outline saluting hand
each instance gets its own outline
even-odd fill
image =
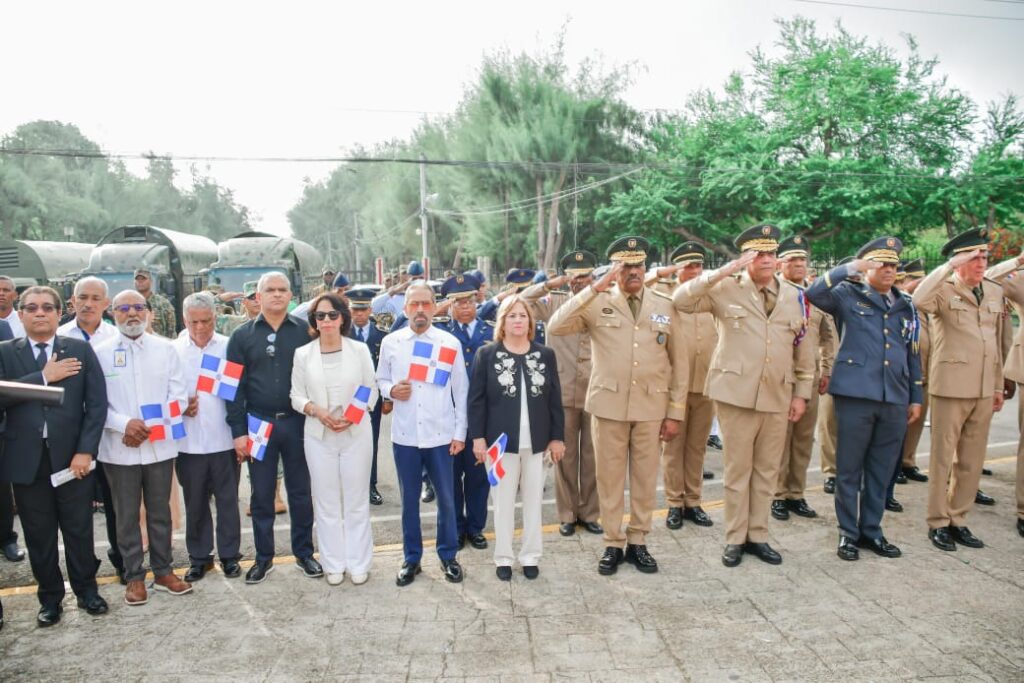
[[[615,281],[618,275],[624,267],[622,261],[616,261],[602,277],[591,285],[595,292],[604,292],[608,290]]]
[[[968,252],[962,252],[953,256],[948,263],[949,266],[954,269],[967,263],[982,254],[982,252],[979,248]]]
[[[855,259],[852,264],[856,270],[863,273],[876,270],[883,264],[877,261],[864,259]]]
[[[738,258],[731,261],[720,268],[718,272],[724,277],[729,276],[741,271],[754,261],[757,256],[758,252],[754,250],[746,250]]]
[[[564,286],[568,283],[570,278],[567,274],[564,274],[547,280],[545,286],[550,291],[557,290]]]

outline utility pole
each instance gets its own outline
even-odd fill
[[[357,275],[356,277],[361,277],[360,240],[358,216],[358,213],[353,212],[354,230],[355,258],[355,268]]]
[[[422,261],[425,271],[425,278],[430,278],[429,267],[428,236],[428,222],[426,208],[427,195],[426,190],[426,173],[425,156],[421,152],[420,157],[419,171],[420,179],[420,213],[422,248]]]

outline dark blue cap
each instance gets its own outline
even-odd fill
[[[362,309],[369,308],[375,295],[375,290],[368,288],[363,288],[359,289],[351,289],[346,292],[346,296],[352,309]]]
[[[414,276],[420,276],[424,275],[424,269],[421,263],[413,259],[408,265],[406,269],[407,274]]]
[[[452,299],[456,299],[465,297],[475,295],[480,286],[479,280],[471,275],[463,274],[459,274],[449,278],[442,283],[440,291],[442,296]]]
[[[531,283],[535,275],[535,271],[531,269],[524,269],[514,268],[509,270],[505,279],[506,283],[513,284],[520,288],[525,286]]]
[[[338,273],[334,279],[332,287],[334,288],[348,287],[351,283],[344,273]]]

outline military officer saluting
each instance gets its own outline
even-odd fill
[[[470,447],[453,456],[454,480],[454,495],[459,548],[463,548],[467,540],[474,548],[485,549],[489,545],[483,534],[487,518],[487,504],[490,488],[485,467],[479,466]],[[450,333],[460,342],[468,376],[478,348],[493,340],[493,323],[477,318],[476,295],[481,283],[471,275],[459,274],[447,279],[441,286],[441,294],[449,300],[450,320],[438,326]]]
[[[858,560],[860,546],[884,557],[900,557],[901,550],[887,541],[880,528],[888,485],[902,454],[902,443],[908,422],[920,419],[922,396],[921,376],[917,346],[919,339],[917,313],[909,298],[893,287],[903,243],[893,237],[882,237],[861,247],[853,263],[835,268],[810,286],[805,293],[812,303],[833,316],[842,332],[829,392],[833,395],[838,429],[836,506],[840,534],[837,556],[845,560]],[[850,282],[847,277],[853,272],[865,273],[865,283]]]
[[[718,335],[714,318],[710,312],[688,313],[678,312],[686,337],[689,373],[686,418],[679,438],[665,443],[663,450],[663,477],[666,501],[669,507],[665,524],[670,529],[680,529],[687,518],[699,526],[712,526],[712,519],[701,507],[705,455],[714,415],[714,402],[703,394],[712,355],[717,345]],[[647,279],[655,290],[670,296],[678,285],[692,280],[702,274],[707,251],[700,243],[689,241],[676,248],[669,257],[672,265],[659,270]],[[677,277],[673,280],[664,279],[670,269]]]
[[[685,416],[687,391],[689,386],[685,339],[680,320],[667,296],[643,286],[649,242],[641,237],[628,236],[618,239],[608,247],[608,259],[614,264],[603,277],[579,292],[554,313],[547,328],[552,335],[571,335],[587,330],[591,337],[593,363],[585,408],[593,417],[594,446],[597,453],[597,488],[606,549],[598,565],[599,574],[613,575],[623,559],[645,573],[657,572],[657,563],[645,546],[656,496],[661,441],[676,439]],[[630,495],[630,520],[625,535],[622,530],[625,484],[628,471]]]
[[[371,303],[376,293],[371,289],[352,289],[347,292],[352,319],[349,337],[365,344],[369,347],[375,370],[378,364],[381,343],[387,331],[377,324],[376,320],[370,313]],[[371,469],[369,500],[372,505],[383,505],[383,499],[377,488],[377,459],[383,401],[378,401],[370,414],[373,439],[373,457]]]
[[[932,345],[929,374],[929,390],[931,401],[931,436],[928,514],[929,538],[936,547],[945,551],[956,551],[956,543],[977,549],[985,545],[966,527],[966,517],[974,503],[987,447],[988,435],[993,412],[1002,409],[1004,388],[1000,342],[1003,318],[1003,290],[997,283],[983,278],[987,267],[989,235],[986,229],[972,229],[957,235],[943,246],[942,255],[950,260],[929,274],[916,289],[912,299],[918,309],[928,314],[932,335]]]
[[[591,340],[589,332],[585,329],[576,333],[562,336],[551,335],[547,342],[556,355],[565,419],[565,453],[554,469],[556,507],[562,536],[574,535],[577,524],[592,534],[603,534],[603,529],[598,522],[599,509],[595,472],[595,458],[591,426],[591,416],[585,406],[591,370]],[[536,320],[547,323],[556,311],[593,282],[593,271],[597,264],[597,257],[584,249],[566,253],[560,263],[564,274],[533,285],[522,291],[521,297],[532,307]],[[559,289],[568,283],[569,291]]]
[[[747,229],[733,242],[742,255],[716,271],[707,272],[678,288],[672,298],[677,309],[686,313],[712,312],[719,324],[720,337],[708,375],[705,394],[714,400],[724,442],[726,545],[722,560],[727,567],[738,566],[745,551],[771,564],[780,564],[783,558],[767,543],[769,508],[778,477],[779,464],[789,422],[797,422],[802,417],[811,394],[814,375],[814,354],[810,346],[801,343],[807,323],[803,291],[776,275],[776,254],[780,232],[777,227],[765,224]]]
[[[538,274],[536,270],[521,268],[511,268],[505,276],[506,287],[492,298],[480,305],[478,312],[478,317],[491,322],[495,321],[498,308],[503,300],[512,294],[523,291],[534,283],[534,279]],[[538,319],[536,323],[535,336],[535,341],[540,344],[545,344],[546,331],[544,322]]]

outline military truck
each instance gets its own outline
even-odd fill
[[[186,296],[207,286],[205,274],[217,257],[217,244],[205,236],[188,234],[154,226],[133,225],[116,228],[103,236],[92,250],[88,266],[81,274],[97,276],[107,282],[111,298],[120,292],[134,287],[134,270],[139,267],[148,267],[152,274],[155,289],[170,300],[175,309],[178,329],[182,327],[181,303]]]
[[[314,288],[322,283],[321,271],[323,264],[323,257],[313,246],[301,240],[255,231],[247,231],[234,236],[218,245],[218,257],[209,270],[208,276],[210,284],[219,284],[226,291],[242,292],[244,282],[257,281],[262,274],[273,271],[283,271],[289,278],[293,295],[300,301],[308,300]]]
[[[91,244],[70,242],[15,240],[0,240],[0,273],[12,278],[19,292],[30,286],[39,285],[50,285],[67,297],[79,272],[87,267],[93,247]]]

